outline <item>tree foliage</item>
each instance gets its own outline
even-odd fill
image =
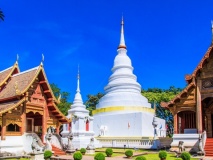
[[[65,115],[69,114],[68,113],[68,111],[70,108],[71,103],[69,102],[68,101],[70,94],[70,93],[64,91],[60,91],[62,90],[55,84],[54,83],[50,84],[52,90],[55,96],[55,97],[60,99],[60,103],[58,104],[57,105],[60,111]]]
[[[160,106],[160,102],[167,102],[174,98],[178,93],[182,91],[182,89],[181,88],[177,88],[173,86],[172,86],[168,89],[153,88],[149,88],[146,90],[142,90],[142,95],[145,96],[152,105],[152,107],[156,106],[156,116],[160,118],[165,119],[167,126],[167,130],[168,134],[171,134],[173,131],[173,116],[170,111],[165,109]]]
[[[5,17],[2,10],[0,8],[0,18],[3,22],[4,21],[4,17]]]
[[[85,102],[86,107],[89,111],[89,114],[92,115],[92,111],[96,109],[96,105],[98,104],[100,98],[104,96],[104,94],[102,93],[98,93],[95,95],[90,95],[92,94],[87,95],[88,100]]]

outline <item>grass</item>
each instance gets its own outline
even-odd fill
[[[132,148],[133,152],[133,158],[131,159],[137,159],[135,158],[141,155],[142,155],[148,159],[146,160],[160,160],[160,158],[158,156],[158,152],[156,151],[148,150],[140,149],[136,151],[135,152]],[[118,149],[120,148],[113,148],[113,152],[112,157],[121,156],[125,157],[125,151],[128,149],[124,150],[123,148]],[[174,153],[168,153],[166,160],[182,160],[181,158],[177,158]],[[106,148],[100,148],[95,150],[95,153],[100,152],[105,154],[106,156],[105,152]],[[191,158],[191,160],[197,160],[200,158]],[[157,153],[152,153],[155,152]],[[92,156],[94,156],[93,154]]]
[[[142,156],[146,157],[147,160],[158,160],[161,158],[158,157],[158,153],[155,154],[151,153],[149,154],[144,155]],[[168,154],[166,160],[183,160],[180,158],[175,158],[177,157],[173,154]],[[198,158],[192,158],[189,160],[198,160]]]
[[[18,160],[31,160],[27,158],[21,158],[19,159]],[[18,159],[17,158],[14,158],[10,159],[5,159],[8,160],[16,160]]]

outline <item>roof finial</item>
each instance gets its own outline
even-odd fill
[[[122,15],[121,26],[121,30],[120,43],[118,47],[118,49],[123,48],[127,49],[126,48],[124,37],[124,26],[123,13]]]
[[[44,54],[42,52],[42,62],[44,62]]]
[[[16,61],[17,63],[19,59],[19,55],[17,54]]]
[[[212,36],[212,45],[213,43],[213,21],[212,19],[211,24]]]

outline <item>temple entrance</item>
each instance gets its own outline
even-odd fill
[[[30,112],[26,114],[26,120],[27,118],[26,125],[26,131],[29,132],[34,132],[38,134],[39,135],[43,134],[42,133],[42,115],[37,112],[36,113]]]
[[[195,112],[191,111],[181,111],[183,112],[179,112],[178,115],[178,133],[184,133],[184,130],[187,129],[196,129],[196,117]]]
[[[27,123],[26,127],[27,125],[26,131],[29,132],[34,132],[34,119],[32,118],[27,118]]]
[[[212,138],[213,136],[213,98],[211,97],[207,97],[209,98],[205,98],[202,102],[202,109],[203,115],[202,113],[203,126],[203,130],[206,130],[207,134],[207,137]]]
[[[211,127],[213,130],[213,114],[211,114]],[[213,131],[212,133],[212,138],[213,136]]]

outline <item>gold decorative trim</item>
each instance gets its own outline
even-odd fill
[[[8,124],[14,124],[12,125],[17,124],[20,128],[22,125],[22,123],[21,119],[13,118],[9,119],[6,119],[6,126],[10,125]]]
[[[33,112],[34,114],[39,113],[41,115],[43,115],[43,111],[41,111],[30,109],[27,108],[26,111],[26,113]]]
[[[25,101],[25,98],[23,98],[15,104],[13,106],[6,109],[0,112],[0,114],[7,112],[17,107]]]
[[[139,111],[144,112],[155,113],[155,110],[151,108],[143,107],[132,107],[116,106],[112,107],[114,106],[110,107],[97,109],[93,111],[92,110],[93,115],[106,112],[121,111]]]
[[[1,84],[0,82],[0,86],[1,86],[7,81],[9,77],[11,77],[12,74],[16,67],[18,70],[18,72],[20,72],[17,62],[12,66],[8,68],[8,69],[12,67],[11,71],[10,72],[2,82]]]

